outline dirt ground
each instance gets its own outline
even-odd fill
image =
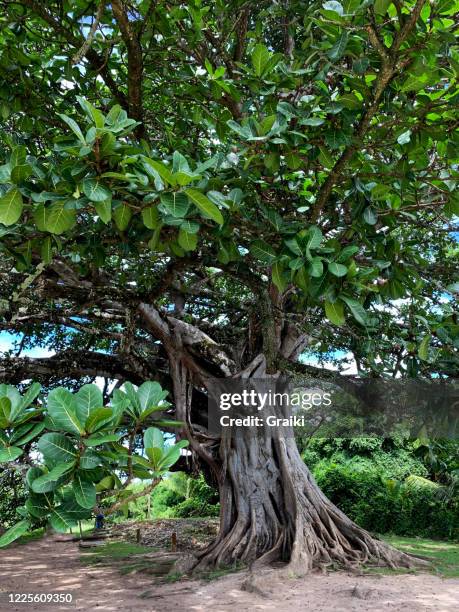
[[[429,574],[378,576],[354,576],[340,571],[325,575],[313,574],[303,579],[279,579],[278,574],[269,570],[263,577],[263,583],[268,585],[264,595],[240,589],[247,573],[231,574],[209,582],[184,580],[171,583],[155,584],[151,576],[139,573],[122,575],[116,567],[95,567],[82,564],[77,543],[52,536],[45,539],[11,547],[0,553],[0,611],[74,611],[173,612],[177,611],[248,612],[258,611],[297,612],[307,610],[318,612],[352,611],[359,612],[368,611],[419,612],[429,610],[438,612],[459,610],[459,579],[443,579]],[[9,593],[72,593],[74,602],[70,604],[47,604],[9,603]]]

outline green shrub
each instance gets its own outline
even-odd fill
[[[405,473],[405,465],[397,468],[391,460],[384,464],[388,471],[384,471],[379,463],[363,457],[348,459],[341,454],[335,454],[332,458],[319,460],[313,470],[317,482],[327,496],[344,512],[352,519],[364,528],[377,533],[385,533],[390,532],[399,535],[441,538],[459,538],[459,505],[456,498],[446,498],[443,494],[444,488],[420,476],[410,476],[401,480],[394,479],[394,473]]]

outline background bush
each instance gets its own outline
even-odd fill
[[[393,533],[398,535],[455,539],[459,537],[459,508],[457,488],[454,484],[454,469],[448,474],[432,474],[421,446],[412,441],[361,438],[353,440],[335,439],[312,439],[303,453],[303,458],[312,470],[319,485],[327,496],[344,512],[362,527],[377,533]],[[437,481],[430,479],[435,476]]]

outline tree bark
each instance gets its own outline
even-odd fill
[[[222,439],[220,457],[224,467],[220,483],[220,532],[216,541],[202,553],[196,569],[200,570],[243,563],[255,567],[275,561],[287,562],[289,572],[301,577],[313,568],[335,566],[354,568],[366,563],[394,567],[411,567],[416,564],[416,560],[376,539],[349,519],[323,494],[300,456],[294,438],[274,436],[266,428],[256,437],[252,432],[240,429],[235,436]]]

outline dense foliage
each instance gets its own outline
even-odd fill
[[[165,419],[152,420],[152,414],[167,411],[166,393],[157,382],[145,382],[138,389],[127,383],[123,391],[115,388],[109,405],[104,405],[101,390],[95,385],[84,385],[75,395],[63,388],[57,388],[50,392],[44,404],[35,402],[40,392],[40,385],[34,383],[22,396],[14,386],[0,385],[0,464],[23,473],[27,491],[25,503],[16,510],[24,519],[12,526],[0,539],[0,547],[7,545],[31,528],[49,520],[50,526],[59,531],[65,531],[81,520],[92,517],[105,495],[115,496],[111,507],[104,510],[108,514],[128,503],[127,487],[134,478],[150,481],[146,494],[156,486],[167,471],[180,457],[181,449],[188,445],[187,440],[165,446],[164,435],[157,426],[176,426],[177,422]]]
[[[440,473],[432,468],[432,458],[420,442],[403,439],[384,440],[380,439],[357,438],[353,440],[337,439],[313,439],[303,454],[303,458],[310,465],[320,487],[343,511],[360,525],[374,532],[424,537],[459,539],[459,501],[457,485],[459,462],[458,445],[449,443],[448,469]]]

